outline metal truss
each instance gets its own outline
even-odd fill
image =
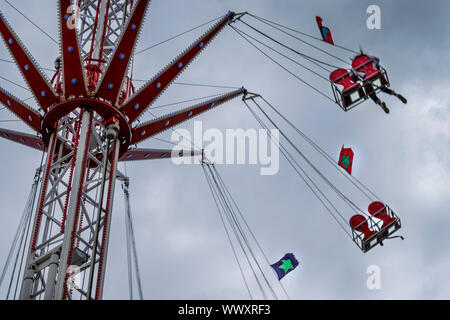
[[[131,0],[112,0],[108,1],[90,0],[77,0],[77,5],[79,9],[79,20],[78,24],[80,40],[80,47],[84,58],[89,57],[92,51],[92,56],[96,59],[101,59],[106,61],[114,49],[117,42],[120,37],[124,23],[128,16],[135,1]],[[104,32],[104,41],[103,50],[100,55],[102,44],[101,36]],[[95,38],[94,42],[91,41]]]
[[[51,141],[43,171],[43,176],[34,224],[21,294],[21,299],[89,299],[102,297],[113,201],[116,178],[124,180],[124,176],[117,171],[119,141],[114,128],[104,126],[94,111],[78,109],[60,121],[59,126],[51,136]]]

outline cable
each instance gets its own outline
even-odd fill
[[[36,199],[33,199],[32,205],[28,219],[28,224],[21,237],[25,236],[25,238],[23,242],[22,241],[20,245],[22,248],[22,253],[20,261],[20,265],[18,270],[18,274],[16,282],[16,285],[14,293],[14,301],[16,298],[16,296],[19,285],[20,273],[21,273],[23,264],[25,259],[24,259],[26,248],[25,243],[27,243],[28,237],[30,235],[31,221],[31,214],[33,210],[34,200]],[[18,257],[20,250],[17,253],[17,257]],[[8,293],[9,295],[9,291],[8,289]]]
[[[23,212],[21,217],[15,234],[4,266],[0,278],[0,287],[1,287],[14,252],[19,239],[27,223],[28,217],[30,212],[29,208],[31,204],[31,200],[34,196],[37,190],[38,178],[33,184],[27,201]]]
[[[180,101],[172,103],[162,105],[154,107],[146,108],[148,109],[144,112],[150,112],[150,110],[157,109],[170,106],[176,105],[189,102],[205,99],[210,98],[216,97],[222,95],[223,95],[223,93],[220,93],[212,95],[196,98],[190,99],[188,100]]]
[[[198,151],[202,150],[202,148],[198,147],[193,141],[188,138],[183,136],[171,127],[167,129],[169,129],[173,132],[177,134],[177,135],[182,137],[182,138],[187,140],[191,145],[192,149],[197,148],[197,152]],[[156,119],[157,117],[149,110],[151,109],[147,109],[147,113],[148,112]]]
[[[223,191],[220,185],[211,169],[209,165],[207,166],[211,173],[212,177],[218,188],[221,195],[226,206],[229,211],[230,216],[233,222],[236,226],[238,231],[247,247],[263,278],[272,294],[272,296],[278,301],[278,297],[270,284],[267,279],[257,259],[243,230],[239,222],[233,209]]]
[[[272,141],[273,141],[281,148],[280,150],[283,155],[291,166],[305,183],[308,187],[322,204],[328,212],[336,222],[348,236],[352,239],[351,235],[348,231],[343,225],[324,201],[325,199],[330,206],[340,215],[339,211],[337,209],[320,189],[292,156],[283,145],[282,143],[273,137],[270,131],[267,127],[245,101],[244,102],[249,110],[255,118],[266,131],[269,135]],[[320,198],[319,193],[324,199]],[[312,187],[315,186],[316,190]]]
[[[315,49],[332,57],[346,64],[349,64],[348,61],[344,60],[341,58],[328,52],[301,39],[292,35],[291,34],[280,29],[274,26],[267,23],[265,23],[272,27],[288,35],[305,44],[310,46]],[[250,26],[243,21],[241,19],[240,21],[248,26],[253,29],[256,30],[256,29]],[[270,38],[271,37],[266,36],[266,37]],[[271,39],[274,41],[276,40]],[[258,31],[258,32],[262,33],[259,31]]]
[[[31,222],[31,217],[33,212],[38,188],[39,180],[45,152],[43,150],[41,159],[41,163],[38,170],[37,170],[34,178],[34,182],[24,211],[27,211],[22,230],[19,244],[13,269],[9,284],[7,293],[6,300],[8,300],[12,287],[16,271],[18,275],[17,278],[15,291],[14,295],[14,299],[15,299],[21,272],[24,254],[25,252],[25,243],[27,242],[28,236],[30,230]],[[22,248],[22,256],[20,266],[17,271],[17,265],[21,248]],[[14,249],[12,246],[11,248],[12,252]],[[24,242],[24,237],[26,234],[25,240]]]
[[[299,31],[294,29],[275,22],[269,20],[261,17],[259,17],[250,13],[247,14],[249,15],[261,21],[261,22],[265,22],[266,24],[271,23],[275,25],[279,26],[294,32],[298,33],[316,40],[322,42],[324,42],[323,39],[315,37],[306,33]],[[359,52],[353,50],[340,45],[337,45],[336,43],[332,46],[334,46],[352,53],[358,54]]]
[[[244,223],[253,239],[257,245],[258,248],[262,254],[268,266],[270,266],[271,265],[260,243],[253,232],[243,214],[236,202],[234,198],[223,180],[216,167],[213,163],[212,167],[227,197],[228,201],[232,203],[237,210],[241,219]],[[278,281],[284,292],[289,300],[290,300],[290,298],[287,292],[284,287],[280,281]]]
[[[31,91],[31,90],[15,82],[1,76],[0,75],[0,79],[1,79],[8,82],[13,84],[25,90],[30,91]]]
[[[231,86],[216,85],[202,84],[193,83],[177,82],[173,82],[172,85],[178,85],[191,86],[208,87],[215,88],[234,89],[238,89],[241,87],[233,86],[235,87]],[[142,82],[147,82],[150,80],[136,79],[132,79],[133,81]]]
[[[274,42],[295,53],[303,57],[331,67],[340,69],[339,68],[341,67],[334,65],[330,64],[320,60],[316,59],[305,54],[301,53],[294,49],[288,46],[287,46],[271,37],[259,30],[248,24],[242,20],[239,20],[239,21],[255,31]],[[348,64],[348,62],[344,60],[337,57],[335,57],[339,60],[344,63]],[[321,50],[320,48],[314,47],[315,48],[319,50]],[[331,55],[334,57],[336,56]],[[331,70],[326,70],[329,71]]]
[[[153,112],[152,114],[151,110],[179,104],[193,101],[205,99],[215,97],[222,95],[223,95],[223,93],[219,93],[219,94],[212,95],[204,97],[196,98],[182,101],[168,104],[164,105],[159,105],[161,106],[147,108],[145,112],[147,112],[151,115],[156,119],[157,117]],[[191,140],[185,137],[182,138],[185,139],[190,143],[192,148],[197,148],[198,151],[202,150],[202,148],[198,146]],[[178,132],[171,127],[169,129],[173,132],[177,134],[179,136],[181,136]],[[163,141],[165,140],[159,139]]]
[[[355,176],[346,174],[336,163],[331,156],[327,153],[318,145],[297,127],[279,111],[262,96],[259,97],[275,112],[306,140],[311,146],[315,149],[331,164],[336,167],[341,174],[347,179],[370,200],[374,201],[375,199],[380,200],[380,197],[379,197],[359,180]],[[362,186],[367,192],[361,189]]]
[[[222,196],[223,196],[232,216],[234,222],[238,228],[241,235],[249,249],[250,252],[262,275],[274,298],[278,300],[278,298],[270,284],[267,279],[258,261],[242,228],[239,222],[235,212],[232,208],[232,204],[229,199],[224,188],[224,184],[220,182],[219,176],[217,171],[215,168],[214,164],[210,165],[212,166],[208,166],[209,169],[213,175],[214,181],[216,182]],[[211,170],[211,167],[215,170],[214,174]]]
[[[272,135],[269,129],[262,121],[254,112],[253,110],[249,109],[260,124],[268,133],[272,141],[276,142],[281,149],[282,154],[297,173],[314,194],[325,207],[336,221],[343,228],[345,232],[346,230],[328,207],[327,205],[318,194],[319,193],[338,214],[339,212],[337,209],[320,189],[317,185],[300,165],[279,140],[276,140]],[[247,105],[248,109],[250,107]]]
[[[0,61],[2,62],[11,63],[9,64],[14,64],[16,63],[10,60],[2,59],[0,57]]]
[[[228,196],[229,197],[236,208],[242,220],[245,224],[253,239],[257,245],[265,260],[268,266],[269,265],[270,265],[269,259],[267,257],[261,245],[257,239],[254,233],[250,227],[242,212],[236,202],[234,198],[217,170],[215,165],[211,165],[222,186]],[[278,281],[283,290],[290,301],[290,298],[287,292],[281,282],[282,281]]]
[[[308,187],[322,204],[328,212],[340,227],[345,231],[350,238],[351,236],[350,234],[342,224],[336,217],[328,206],[329,204],[337,213],[338,211],[337,209],[320,189],[301,167],[291,154],[287,150],[278,140],[274,139],[268,128],[264,124],[256,115],[251,109],[251,111],[257,120],[261,125],[268,133],[272,141],[276,141],[279,147],[281,147],[281,151],[283,155],[291,166],[305,183]],[[323,199],[319,196],[319,192],[323,198]],[[325,199],[328,204],[325,203]]]
[[[129,215],[125,214],[125,227],[126,231],[125,235],[126,243],[127,261],[128,279],[129,290],[130,300],[134,300],[133,299],[132,270],[131,252],[130,245],[130,239],[129,232],[130,234],[129,225],[129,221],[128,216]],[[125,198],[126,198],[125,190],[126,189],[123,189]],[[124,186],[121,187],[124,188]],[[124,200],[127,201],[126,199]]]
[[[363,211],[360,209],[349,199],[338,189],[334,186],[312,162],[307,158],[304,154],[279,128],[274,122],[260,106],[253,98],[252,100],[253,102],[259,109],[269,121],[281,134],[286,140],[297,152],[313,169],[327,184],[331,188],[345,201],[346,201],[349,206],[356,212],[358,209],[361,213]],[[340,214],[341,218],[345,221],[345,218]]]
[[[132,214],[130,204],[128,187],[127,185],[126,190],[124,189],[126,200],[127,209],[126,214],[128,222],[129,233],[129,237],[128,239],[131,243],[130,249],[132,254],[131,255],[134,259],[135,273],[138,291],[139,296],[140,300],[143,300],[142,286],[138,260],[137,253],[135,235],[134,231]],[[131,267],[132,263],[130,263]]]
[[[12,64],[15,64],[16,66],[16,62],[10,60],[2,59],[0,57],[0,62],[4,62]],[[55,71],[54,69],[41,67],[42,70],[53,72]]]
[[[270,60],[299,80],[304,84],[306,85],[318,93],[334,103],[336,103],[336,101],[325,94],[295,74],[279,63],[263,51],[249,40],[243,35],[234,27],[230,25],[231,28],[235,30],[239,35],[251,45],[255,48]]]
[[[144,52],[156,47],[167,42],[179,37],[190,32],[202,27],[215,21],[223,17],[221,16],[204,23],[200,25],[183,32],[169,38],[156,44],[139,51],[134,54],[137,55]]]
[[[248,256],[240,239],[237,235],[234,224],[230,224],[232,230],[233,230],[235,238],[239,245],[245,257],[254,277],[262,294],[264,299],[267,300],[267,296],[260,282],[252,265]],[[222,203],[219,198],[218,192],[216,189],[212,188],[213,192],[213,196],[219,211],[225,229],[225,224],[222,213],[218,205],[218,203],[226,215],[226,211],[223,204]],[[208,183],[212,184],[211,177],[207,176]],[[230,237],[230,242],[232,245],[231,239]]]
[[[314,74],[328,82],[331,83],[331,81],[327,78],[313,70],[293,59],[284,54],[277,50],[265,44],[257,39],[253,37],[241,30],[237,28],[235,29],[237,30],[248,37],[264,46],[277,53],[283,57],[298,65]],[[330,71],[319,64],[312,60],[309,60],[309,57],[303,57],[315,65],[319,67],[328,72],[330,72]]]
[[[211,85],[203,84],[189,83],[177,82],[172,83],[176,85],[194,86],[207,87],[216,88],[233,89],[239,89],[240,87],[227,86],[219,85]]]
[[[153,136],[149,138],[157,140],[164,142],[177,146],[178,144],[174,142],[169,141],[161,138],[158,138]]]
[[[246,279],[241,265],[238,258],[236,250],[234,246],[227,228],[224,220],[220,211],[220,209],[212,186],[206,171],[202,163],[202,168],[209,187],[214,199],[215,204],[218,210],[219,215],[223,225],[229,242],[233,252],[235,258],[239,268],[246,287],[246,288],[251,300],[253,300],[253,296],[252,295]]]
[[[164,105],[151,108],[147,108],[145,112],[146,112],[150,113],[156,120],[157,116],[153,113],[150,111],[153,110],[153,109],[165,107],[182,103],[198,100],[214,97],[220,96],[224,94],[223,93],[217,94],[209,96],[198,98],[192,99],[174,103]],[[191,140],[185,137],[182,138],[185,139],[190,143],[192,148],[197,148],[198,151],[202,150],[202,148],[198,146]],[[175,133],[179,136],[182,136],[178,132],[171,127],[169,127],[170,130]]]
[[[59,42],[57,41],[45,31],[30,19],[14,6],[7,0],[4,0],[6,3],[14,9],[27,20],[32,24],[39,30],[44,34],[51,40],[56,44],[59,45]]]
[[[246,246],[246,247],[256,264],[261,274],[268,285],[272,295],[275,299],[277,297],[274,294],[273,290],[268,283],[266,278],[259,265],[255,257],[247,240],[243,234],[239,224],[234,217],[232,211],[223,194],[209,166],[207,166],[211,176],[217,189],[217,192],[220,196],[222,206],[228,220],[228,222],[232,227],[234,234],[236,238],[241,243],[241,238]],[[265,299],[268,299],[261,285],[258,280],[259,286],[263,293]],[[248,257],[244,247],[242,247],[244,254]],[[256,274],[254,274],[257,280]],[[251,267],[250,260],[249,262]]]

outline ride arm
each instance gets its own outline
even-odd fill
[[[187,49],[167,66],[157,74],[149,81],[137,92],[124,103],[123,108],[124,113],[128,116],[130,123],[134,122],[146,109],[150,105],[156,100],[159,96],[194,59],[213,39],[236,14],[232,12],[228,12],[225,16],[218,21],[210,30],[196,41]]]
[[[44,151],[45,147],[44,143],[41,139],[34,135],[24,133],[6,129],[0,128],[0,137],[4,138],[17,143],[36,149],[40,151]]]
[[[2,12],[0,12],[0,32],[5,44],[15,61],[22,75],[32,92],[41,108],[45,111],[57,101],[57,95],[53,89],[38,65],[27,50],[4,17]]]
[[[41,128],[41,124],[42,118],[37,111],[33,109],[27,105],[22,101],[12,95],[2,88],[0,88],[0,102],[8,109],[14,114],[28,125],[32,129],[39,133]]]
[[[137,127],[132,130],[132,139],[131,144],[136,144],[183,122],[213,108],[247,92],[245,88],[240,88],[240,89],[207,101],[196,105],[162,117],[145,123]]]
[[[59,25],[61,44],[61,48],[63,83],[63,93],[66,98],[71,96],[84,95],[87,93],[84,67],[82,63],[76,27],[74,21],[74,7],[71,3],[71,0],[59,0],[58,3],[59,21]]]

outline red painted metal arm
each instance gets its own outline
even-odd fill
[[[137,149],[129,150],[118,160],[122,162],[125,161],[147,160],[162,159],[167,158],[189,156],[193,156],[202,155],[202,151],[186,150],[181,150],[159,149],[141,149]]]
[[[210,100],[171,114],[145,123],[137,127],[132,130],[132,139],[131,144],[135,144],[166,130],[198,115],[232,99],[246,92],[244,88],[232,92]]]
[[[108,66],[97,88],[96,95],[109,101],[116,103],[122,88],[123,83],[135,45],[137,41],[145,15],[150,0],[140,0],[134,7],[130,19],[129,19],[113,54],[111,58]]]
[[[33,135],[28,134],[20,132],[0,128],[0,137],[7,139],[14,142],[19,143],[38,150],[43,151],[45,150],[45,146],[43,141],[39,138]]]
[[[40,132],[41,126],[42,117],[40,116],[38,112],[33,109],[20,100],[1,88],[0,89],[0,102],[13,113],[22,120],[33,129],[38,132]]]
[[[60,36],[61,38],[61,50],[63,74],[63,92],[65,97],[81,95],[86,95],[87,92],[86,87],[84,67],[82,63],[79,46],[79,44],[76,27],[73,22],[74,17],[72,17],[74,8],[73,7],[70,0],[59,0],[58,3]]]
[[[46,77],[25,47],[10,26],[1,12],[0,13],[0,32],[4,40],[6,46],[15,60],[18,67],[40,106],[45,111],[53,104],[57,101],[57,96]]]
[[[142,87],[139,91],[127,100],[123,106],[124,112],[130,119],[130,123],[136,120],[145,110],[176,78],[188,65],[213,39],[235,15],[233,12],[228,12],[225,16],[210,29],[205,35],[201,37],[195,42],[179,56],[175,59],[167,66]]]

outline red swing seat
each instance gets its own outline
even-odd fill
[[[369,205],[368,210],[370,214],[369,219],[360,214],[357,214],[351,217],[349,223],[352,230],[352,236],[353,240],[363,252],[366,252],[378,244],[383,245],[383,241],[395,232],[401,228],[401,224],[400,220],[388,206],[376,200]]]
[[[369,249],[377,244],[377,238],[376,236],[377,232],[371,229],[369,226],[368,220],[364,216],[360,214],[356,214],[350,218],[349,224],[352,229],[353,233],[353,238],[356,243],[355,238],[359,240],[356,244],[359,244],[361,248],[364,252],[368,251]],[[355,233],[355,231],[362,233],[363,237],[361,239],[361,235]]]
[[[374,62],[371,58],[366,55],[359,55],[352,60],[352,67],[358,75],[363,72],[364,78],[361,79],[365,90],[367,95],[374,93],[380,89],[384,87],[389,86],[389,80],[388,82],[386,71],[380,66],[377,63],[374,68]]]
[[[360,100],[364,98],[365,94],[363,89],[359,83],[352,80],[349,71],[345,69],[340,68],[335,70],[330,74],[329,78],[332,83],[333,92],[336,100],[341,107],[346,111],[348,107],[354,104]],[[340,85],[344,88],[341,90],[337,88],[336,84]]]
[[[369,214],[378,219],[382,219],[382,224],[381,229],[382,229],[388,226],[396,220],[395,218],[388,215],[386,207],[383,203],[376,201],[374,202],[373,202],[369,205],[368,210]]]
[[[394,213],[390,208],[381,202],[375,201],[370,204],[368,208],[369,214],[373,217],[379,219],[379,221],[375,223],[378,230],[380,241],[382,241],[388,237],[396,231],[401,228],[400,220]]]
[[[371,238],[372,236],[376,234],[376,232],[369,228],[369,225],[367,220],[363,215],[357,214],[350,219],[350,225],[352,229],[361,232],[364,236],[363,240],[367,240]]]

